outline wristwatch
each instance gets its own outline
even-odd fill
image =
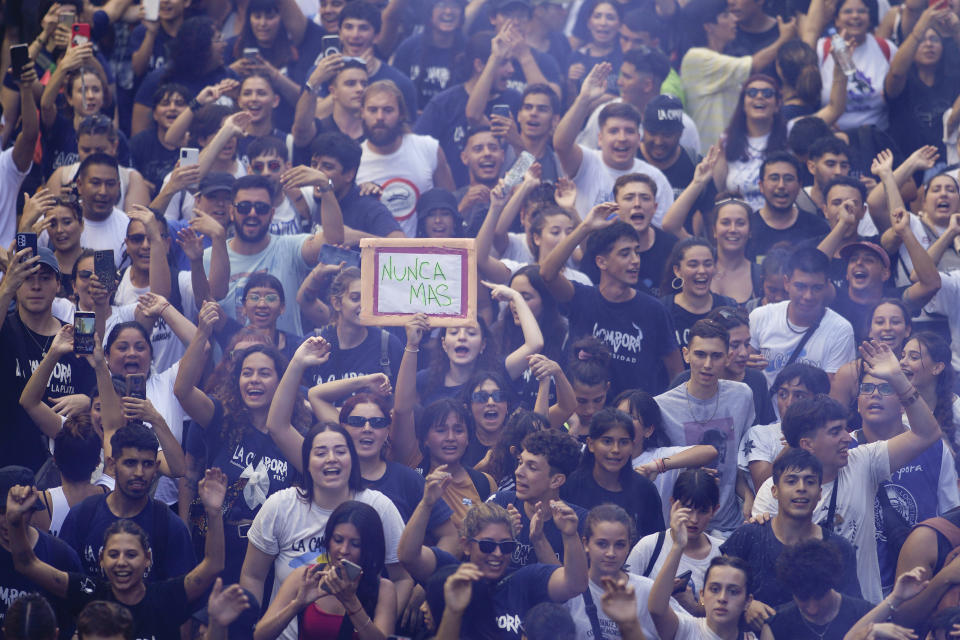
[[[316,188],[318,192],[323,193],[334,190],[334,186],[332,180],[328,178],[326,185],[317,185]]]
[[[317,91],[316,89],[309,84],[309,82],[305,82],[302,86],[302,90],[311,94],[312,95],[316,95]]]

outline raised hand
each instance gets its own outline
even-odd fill
[[[528,535],[532,542],[537,542],[543,539],[545,522],[551,518],[550,505],[545,501],[541,501],[536,504],[532,517],[531,515]],[[515,527],[514,537],[519,537],[520,528]],[[517,514],[519,517],[519,510]]]
[[[193,212],[195,216],[190,222],[189,226],[193,230],[212,239],[223,237],[225,234],[225,230],[222,224],[209,214],[198,209],[194,208]]]
[[[637,600],[634,588],[630,585],[626,576],[616,578],[605,576],[600,580],[604,591],[601,597],[601,609],[610,619],[619,624],[627,624],[637,621],[638,615]]]
[[[428,315],[422,313],[418,313],[411,317],[405,326],[407,339],[407,347],[418,348],[424,336],[426,335],[430,328]]]
[[[199,182],[200,178],[200,170],[199,165],[195,164],[187,166],[180,166],[178,160],[177,164],[171,173],[167,185],[171,188],[177,191],[183,190]]]
[[[596,205],[592,208],[582,223],[588,230],[593,231],[604,228],[611,225],[617,219],[616,214],[618,210],[618,205],[613,202],[605,202]]]
[[[539,381],[547,377],[555,376],[562,372],[562,369],[558,363],[548,358],[542,354],[533,354],[528,357],[528,365],[534,378]]]
[[[720,157],[721,150],[719,144],[713,144],[708,151],[708,152],[696,166],[693,181],[698,184],[704,184],[713,178],[713,170]]]
[[[481,280],[481,284],[482,284],[491,290],[491,298],[496,301],[503,302],[510,302],[515,300],[520,296],[519,292],[504,284],[497,284]]]
[[[934,167],[939,158],[939,154],[936,147],[931,145],[926,145],[916,150],[908,157],[906,162],[911,164],[915,170],[928,170]]]
[[[14,240],[7,253],[8,258],[5,266],[6,270],[0,283],[0,287],[14,294],[28,277],[39,271],[39,256],[31,256],[32,251],[29,247],[16,252],[16,241]]]
[[[304,341],[297,349],[292,359],[306,367],[319,366],[328,361],[330,356],[332,347],[323,337],[313,336]]]
[[[681,548],[685,548],[689,541],[689,533],[686,525],[690,518],[692,512],[690,508],[685,507],[679,502],[674,502],[670,511],[670,530],[675,544]]]
[[[58,357],[61,357],[73,351],[74,345],[73,335],[74,333],[74,327],[70,324],[64,324],[55,335],[48,351]]]
[[[881,177],[887,173],[891,173],[893,170],[893,152],[889,149],[884,149],[878,153],[872,162],[870,172],[875,175]]]
[[[910,213],[902,207],[898,207],[890,213],[892,227],[897,236],[902,236],[910,232]]]
[[[202,241],[202,236],[190,225],[179,230],[177,234],[177,243],[191,262],[199,261],[203,255],[204,247]]]
[[[151,318],[155,318],[159,317],[169,304],[165,297],[155,293],[148,292],[138,296],[138,306],[143,314]]]
[[[24,516],[33,510],[34,505],[39,498],[39,491],[34,487],[30,486],[16,485],[9,490],[6,502],[6,517],[8,522],[13,525],[18,525]]]
[[[365,389],[370,393],[384,397],[389,396],[392,392],[392,386],[388,377],[382,371],[364,376]]]
[[[865,372],[871,375],[884,380],[889,381],[895,377],[904,375],[900,367],[899,361],[888,344],[876,341],[864,341],[859,348],[860,354],[863,359]]]
[[[208,600],[207,612],[210,618],[223,628],[227,628],[247,609],[251,606],[249,599],[244,590],[239,584],[234,584],[224,590],[222,578],[217,577]]]
[[[895,600],[896,606],[915,597],[927,587],[930,581],[929,571],[923,567],[918,566],[898,576],[890,596]]]
[[[514,537],[518,537],[522,530],[522,516],[514,505],[510,504],[506,509],[511,523],[511,529]]]
[[[567,536],[577,535],[579,519],[576,513],[571,507],[561,500],[552,500],[550,503],[550,509],[552,512],[553,522],[562,535]]]
[[[452,476],[447,470],[447,465],[438,465],[431,473],[426,476],[423,496],[422,500],[431,507],[437,503],[442,497],[443,493],[452,481]]]
[[[577,189],[575,184],[569,177],[559,177],[556,183],[554,198],[558,206],[567,209],[574,210],[577,193]]]
[[[591,104],[599,101],[606,93],[608,78],[612,72],[613,68],[609,62],[601,62],[593,67],[584,80],[581,86],[579,97],[588,100]]]
[[[206,300],[202,305],[198,315],[198,321],[197,328],[202,334],[209,338],[218,322],[219,322],[223,314],[219,304],[210,300]]]
[[[477,565],[469,562],[461,563],[456,571],[448,577],[444,584],[444,596],[445,606],[454,612],[461,613],[465,611],[470,602],[472,595],[472,583],[482,578],[482,573]]]
[[[211,468],[206,470],[204,476],[198,483],[198,496],[208,514],[219,513],[222,509],[227,487],[227,476],[218,468]]]
[[[245,133],[246,129],[252,121],[252,114],[247,111],[240,111],[233,114],[224,121],[223,127],[230,127],[236,134],[241,135]]]
[[[784,42],[797,38],[798,26],[796,18],[791,18],[785,21],[782,17],[777,16],[777,23],[779,35],[779,41]]]
[[[288,189],[311,186],[327,187],[329,179],[327,175],[319,169],[315,169],[305,165],[299,165],[284,171],[280,178],[280,182],[284,189]]]

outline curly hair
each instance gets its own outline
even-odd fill
[[[823,540],[811,539],[786,547],[777,559],[775,564],[777,580],[783,585],[798,599],[803,600],[822,597],[831,589],[835,589],[838,585],[843,563],[842,558],[835,546]]]
[[[576,469],[579,463],[581,445],[575,438],[565,433],[551,430],[534,432],[528,435],[522,440],[522,449],[528,453],[546,458],[551,474],[561,473],[568,476]]]
[[[512,477],[516,464],[516,459],[522,444],[523,439],[529,434],[550,428],[549,419],[539,413],[518,408],[507,418],[497,442],[491,450],[490,458],[490,464],[487,470],[498,484],[508,477]],[[512,452],[510,448],[515,448],[516,453]]]

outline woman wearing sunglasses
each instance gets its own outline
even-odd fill
[[[786,149],[787,133],[785,122],[782,115],[779,87],[776,80],[764,74],[753,74],[745,83],[735,110],[726,130],[722,144],[722,152],[714,168],[713,178],[718,190],[741,194],[754,210],[759,210],[765,203],[759,187],[760,168],[765,156],[773,151]]]
[[[563,565],[532,563],[508,574],[510,559],[518,544],[514,538],[511,517],[503,507],[493,503],[483,503],[472,506],[466,513],[461,530],[462,559],[437,548],[424,546],[424,536],[430,511],[453,478],[441,467],[427,476],[424,496],[404,530],[398,550],[401,562],[415,580],[426,585],[427,600],[433,619],[441,621],[439,637],[482,638],[520,638],[520,621],[529,609],[540,602],[564,602],[583,593],[588,587],[586,554],[578,533],[578,519],[574,510],[562,501],[553,501],[548,512],[563,537]],[[469,604],[458,612],[445,607],[443,584],[452,573],[473,587],[464,589]]]

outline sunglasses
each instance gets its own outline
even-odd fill
[[[247,300],[254,303],[258,303],[261,299],[269,303],[274,303],[278,302],[280,298],[278,294],[273,293],[262,295],[255,293],[249,293],[247,296]]]
[[[482,553],[487,554],[493,553],[498,546],[503,555],[508,556],[512,555],[517,546],[517,541],[513,540],[496,541],[490,540],[479,540],[471,537],[470,541],[477,543],[479,549]]]
[[[761,88],[751,87],[746,90],[745,95],[751,98],[756,98],[760,96],[767,99],[774,97],[776,93],[774,89],[770,88]]]
[[[390,423],[389,418],[383,417],[371,417],[355,416],[351,415],[345,419],[344,423],[348,426],[359,428],[369,423],[370,427],[376,429],[383,429],[388,427]]]
[[[255,212],[257,216],[262,216],[267,215],[270,211],[271,207],[270,203],[260,202],[241,201],[234,204],[237,213],[243,216],[249,215],[251,211]]]
[[[266,162],[256,161],[251,163],[251,167],[254,172],[259,174],[264,172],[266,168],[271,172],[277,173],[282,167],[281,161],[277,160],[271,160]]]
[[[876,391],[882,396],[889,396],[895,393],[894,389],[890,383],[868,383],[864,382],[859,384],[859,394],[864,395],[871,395]]]
[[[473,402],[480,403],[485,403],[492,398],[494,402],[505,402],[507,398],[506,393],[501,390],[496,390],[491,392],[485,391],[479,391],[473,392],[471,398]]]

